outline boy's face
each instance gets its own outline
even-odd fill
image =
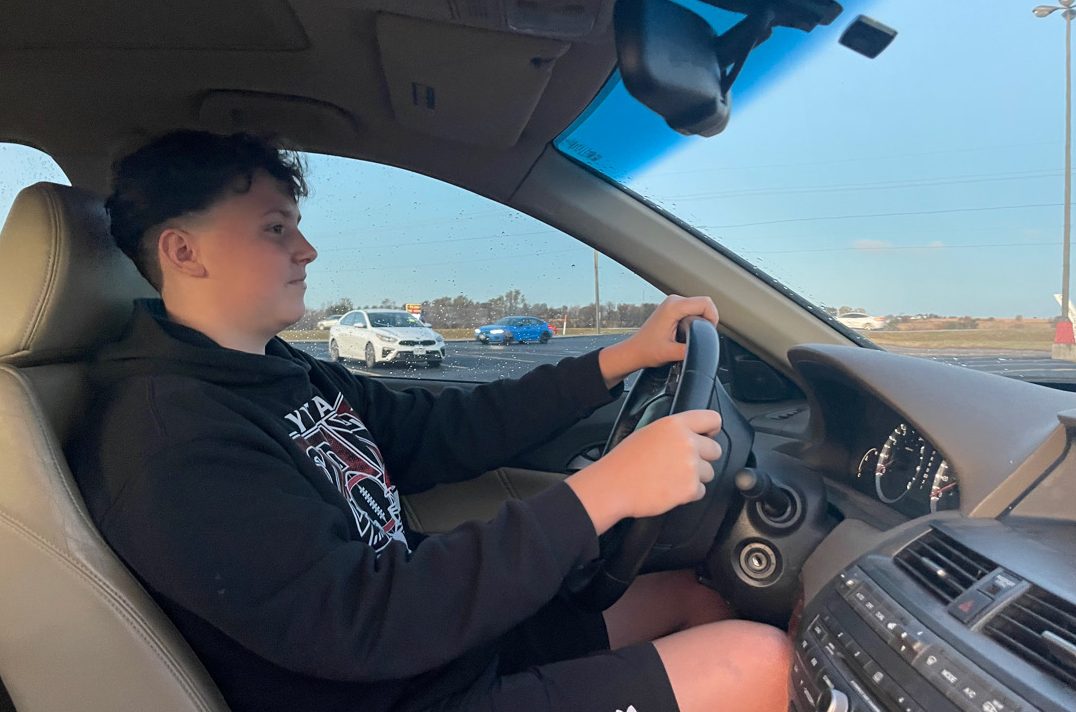
[[[306,267],[318,254],[298,229],[300,216],[297,206],[280,182],[263,172],[256,173],[249,190],[244,193],[230,193],[187,222],[186,228],[193,240],[205,274],[197,287],[216,313],[205,317],[218,319],[221,324],[247,333],[264,334],[267,339],[302,317],[305,311]]]

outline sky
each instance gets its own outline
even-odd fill
[[[675,149],[637,169],[604,146],[600,131],[584,139],[609,157],[604,169],[816,303],[861,306],[873,314],[934,313],[957,315],[1053,315],[1061,281],[1064,144],[1064,22],[1060,14],[1036,19],[1029,3],[1000,0],[976,4],[922,0],[852,2],[834,26],[806,34],[784,29],[752,55],[733,89],[733,117],[725,132],[713,138],[679,139]],[[834,38],[859,11],[899,30],[895,41],[877,58],[871,61],[835,43]],[[797,62],[781,64],[778,49],[788,53],[791,39],[801,44]]]
[[[874,314],[936,313],[958,316],[1047,316],[1058,311],[1052,295],[1060,291],[1064,128],[1064,20],[1058,15],[1034,18],[1031,3],[1000,0],[976,4],[931,0],[852,0],[833,26],[807,34],[783,29],[751,56],[733,90],[733,116],[726,132],[708,139],[678,137],[642,108],[623,109],[624,97],[607,99],[615,113],[612,122],[595,113],[570,136],[603,155],[597,167],[674,213],[815,303],[861,307]],[[357,304],[402,303],[462,294],[479,301],[519,288],[531,302],[584,304],[594,300],[593,251],[533,219],[452,186],[394,168],[338,158],[308,156],[313,194],[302,204],[304,230],[321,252],[309,271],[308,306],[347,297]],[[0,215],[4,215],[18,187],[40,179],[65,181],[58,168],[31,148],[0,145]],[[892,46],[871,61],[837,44],[836,37],[859,11],[899,30]],[[660,293],[604,256],[599,266],[601,301],[657,301]]]

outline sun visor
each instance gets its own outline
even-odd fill
[[[377,20],[377,32],[385,78],[396,120],[404,127],[427,134],[467,143],[503,148],[515,145],[546,88],[555,62],[571,47],[567,42],[432,22],[390,14],[380,14]]]

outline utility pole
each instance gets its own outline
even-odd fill
[[[1076,360],[1076,339],[1073,332],[1073,324],[1068,315],[1070,271],[1071,182],[1071,23],[1074,13],[1072,7],[1074,0],[1058,0],[1058,6],[1040,5],[1033,9],[1034,14],[1041,19],[1060,9],[1066,24],[1065,47],[1065,117],[1064,196],[1061,318],[1057,324],[1052,352],[1053,358]]]
[[[594,253],[594,270],[595,306],[595,325],[597,334],[601,335],[600,304],[599,282],[598,259],[599,253],[595,248]]]

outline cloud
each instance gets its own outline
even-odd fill
[[[861,239],[853,242],[853,247],[858,250],[874,251],[885,250],[892,247],[892,243],[883,240],[865,239]]]
[[[937,249],[943,248],[946,246],[944,242],[937,240],[930,242],[927,246],[928,248]]]

